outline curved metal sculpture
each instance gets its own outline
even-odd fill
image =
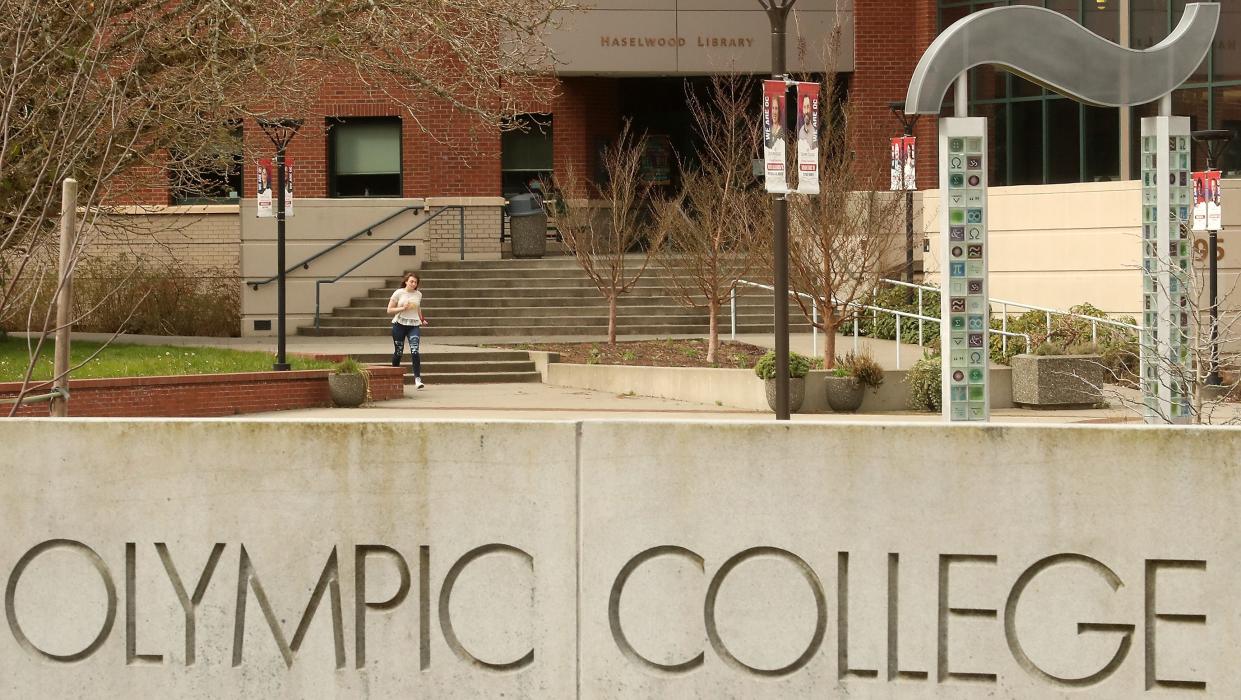
[[[1189,78],[1208,54],[1220,17],[1219,3],[1189,3],[1176,29],[1163,41],[1148,50],[1128,49],[1102,38],[1062,14],[1039,7],[1020,6],[1000,7],[974,13],[948,27],[930,46],[922,56],[910,82],[905,107],[908,114],[939,114],[949,86],[963,72],[978,65],[997,64],[1056,92],[1093,105],[1115,107],[1145,104],[1166,95]]]

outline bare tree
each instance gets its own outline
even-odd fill
[[[558,201],[558,228],[580,266],[608,303],[608,344],[614,347],[616,342],[618,300],[635,287],[647,268],[658,242],[650,239],[656,230],[649,224],[652,188],[641,172],[645,137],[635,135],[627,121],[615,142],[601,150],[600,159],[607,180],[595,188],[599,197],[596,201],[580,196],[593,188],[578,180],[572,170],[543,189],[562,193]],[[628,254],[636,249],[642,251],[634,257]]]
[[[669,292],[682,306],[707,309],[709,321],[707,362],[716,362],[719,345],[719,314],[743,278],[762,260],[761,249],[770,220],[767,202],[752,173],[751,159],[757,154],[760,141],[758,118],[752,106],[754,81],[734,74],[721,74],[712,77],[707,99],[701,98],[687,86],[687,102],[699,141],[694,164],[683,160],[681,193],[659,205],[657,219],[658,237],[662,244],[656,258],[667,274],[666,283]]]
[[[794,297],[805,317],[824,333],[824,368],[834,368],[836,332],[859,314],[859,305],[868,300],[898,253],[898,225],[903,219],[903,199],[878,189],[887,178],[886,162],[861,160],[851,148],[861,118],[844,98],[837,73],[829,71],[821,81],[821,126],[818,151],[820,179],[819,195],[789,195],[790,242],[789,247],[789,272],[792,288],[806,295]],[[825,65],[832,66],[833,47],[839,46],[839,26],[829,44],[829,59]],[[813,321],[816,309],[818,321]]]
[[[308,0],[292,3],[239,0],[167,2],[160,0],[6,0],[0,15],[0,148],[0,321],[40,334],[30,349],[33,357],[54,325],[50,313],[38,313],[36,288],[54,271],[60,183],[69,176],[79,181],[79,228],[72,262],[88,254],[100,237],[139,225],[141,217],[118,217],[119,205],[149,202],[148,187],[173,181],[188,192],[206,186],[202,172],[231,166],[240,148],[236,125],[263,115],[314,117],[313,108],[333,75],[358,82],[373,97],[397,103],[414,123],[446,105],[465,123],[477,129],[503,128],[522,101],[549,99],[553,84],[545,74],[554,61],[542,38],[555,13],[571,7],[566,0],[444,0],[415,6],[399,0]]]

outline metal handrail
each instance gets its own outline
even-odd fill
[[[323,278],[315,280],[315,307],[314,326],[317,331],[320,327],[321,310],[320,303],[322,285],[335,283],[378,255],[448,210],[453,209],[458,211],[462,228],[462,246],[461,255],[464,260],[464,206],[457,205],[441,206],[431,214],[400,235],[394,238],[343,272],[331,279]]]
[[[424,205],[413,205],[404,207],[378,221],[339,241],[298,263],[294,264],[283,272],[287,275],[298,268],[309,269],[310,263],[328,253],[364,235],[369,236],[373,234],[374,229],[404,213],[411,211],[426,211],[430,206]],[[253,288],[256,292],[260,287],[279,279],[281,273],[260,281],[245,283]]]
[[[901,356],[901,317],[919,320],[919,346],[923,346],[923,322],[929,321],[940,325],[942,335],[942,322],[941,318],[865,304],[854,301],[847,304],[863,311],[871,311],[876,315],[880,313],[892,314],[898,318],[895,325],[896,359],[896,370],[902,369]],[[1027,349],[1031,347],[1029,334],[1009,332],[1005,329],[997,330],[991,329],[989,333],[1001,335],[1005,349],[1008,337],[1022,338],[1025,342]],[[812,304],[812,354],[818,355],[817,345],[818,323],[817,304]],[[734,287],[730,296],[731,334],[730,339],[736,339],[736,288]],[[859,318],[855,315],[853,319],[853,348],[856,353],[859,348]],[[745,280],[738,280],[738,285],[754,287],[774,291],[774,287]],[[789,295],[812,299],[810,295],[790,289]],[[919,311],[922,307],[921,290],[919,290]],[[839,302],[833,297],[833,303]]]

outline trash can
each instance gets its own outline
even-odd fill
[[[510,219],[512,254],[514,258],[542,258],[546,252],[546,238],[547,216],[537,196],[532,194],[523,194],[510,197],[507,209]]]

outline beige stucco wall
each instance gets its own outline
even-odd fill
[[[586,421],[474,423],[16,419],[0,422],[0,442],[14,467],[0,483],[0,569],[8,624],[0,625],[0,687],[5,697],[376,698],[1035,698],[1086,697],[1107,700],[1176,694],[1224,698],[1240,697],[1241,599],[1241,430],[1221,428],[985,426]]]
[[[467,259],[500,259],[499,214],[502,198],[439,198],[430,200],[414,199],[300,199],[295,202],[295,216],[286,222],[286,265],[291,266],[407,207],[418,207],[418,212],[407,212],[373,228],[373,235],[360,237],[321,257],[308,268],[291,271],[286,280],[287,331],[292,334],[299,325],[313,325],[316,280],[334,278],[445,206],[464,206]],[[334,284],[321,285],[321,309],[324,314],[377,287],[392,286],[388,281],[418,268],[426,261],[459,258],[460,227],[458,210],[449,209]],[[277,274],[276,219],[257,219],[253,200],[246,200],[241,209],[241,270],[246,281],[260,281]],[[272,335],[276,334],[277,285],[274,281],[254,290],[247,285],[243,290],[242,335]],[[271,331],[255,331],[255,320],[271,320]],[[400,255],[399,246],[415,245],[414,255]]]
[[[1034,186],[992,187],[988,191],[990,297],[1061,309],[1087,301],[1107,311],[1137,316],[1141,306],[1140,237],[1140,181]],[[1234,289],[1241,272],[1241,240],[1229,246],[1229,230],[1241,232],[1241,180],[1224,180],[1222,205],[1225,212],[1225,230],[1220,239],[1226,253],[1220,264],[1221,307],[1241,308],[1241,289]],[[939,257],[939,198],[937,189],[924,192],[921,225],[930,241],[929,252],[922,253],[928,280],[937,280],[941,264]],[[1223,295],[1233,290],[1230,299]]]

